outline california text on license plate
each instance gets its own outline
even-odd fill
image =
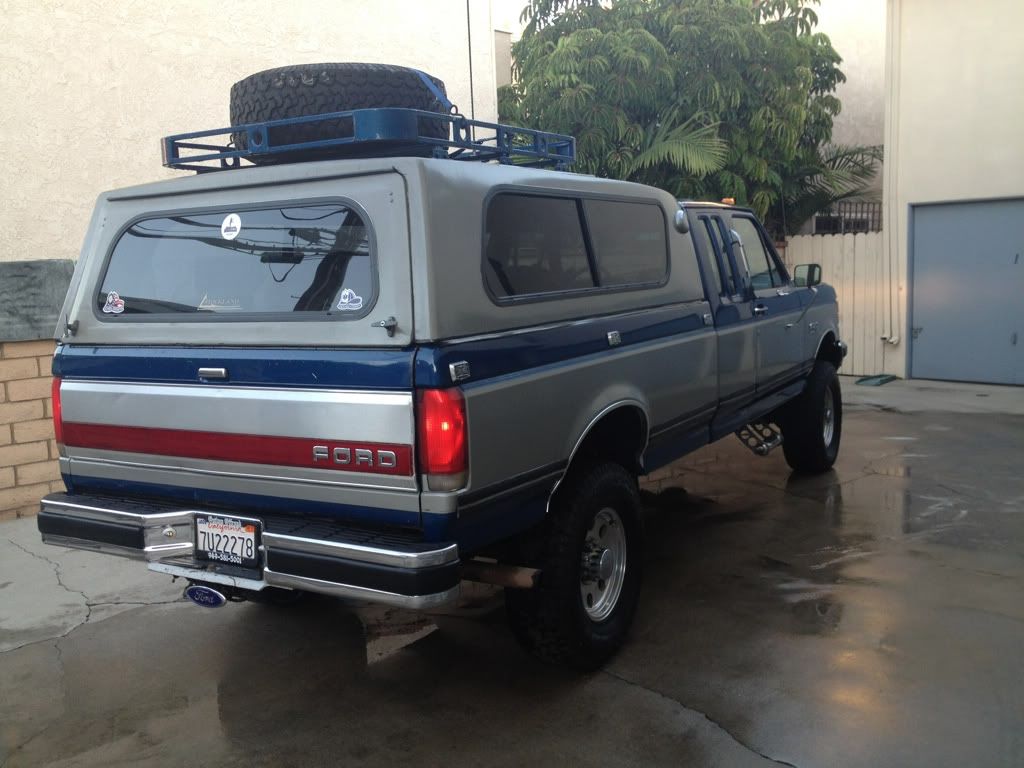
[[[196,533],[196,549],[198,558],[245,567],[259,567],[259,521],[208,515],[197,515],[195,519]]]

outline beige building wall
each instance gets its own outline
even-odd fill
[[[884,174],[886,303],[885,334],[893,342],[884,344],[884,371],[905,377],[907,369],[908,230],[910,206],[922,203],[1024,197],[1024,43],[1024,2],[1020,0],[887,0],[886,157]]]
[[[0,7],[0,161],[3,168],[0,260],[77,257],[96,195],[103,190],[180,175],[161,167],[159,138],[168,134],[227,125],[230,84],[254,72],[285,64],[339,61],[391,63],[421,68],[445,80],[450,99],[467,115],[496,120],[495,70],[490,0],[291,0],[287,3],[254,0],[238,5],[202,0],[161,3],[148,0],[9,0]],[[469,36],[472,40],[472,94],[470,90]]]
[[[836,93],[842,104],[842,110],[833,123],[833,143],[849,145],[882,145],[884,140],[885,86],[886,0],[823,0],[819,6],[811,6],[820,21],[816,31],[826,34],[843,60],[840,67],[847,79],[838,86]]]

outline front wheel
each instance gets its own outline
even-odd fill
[[[829,470],[837,460],[842,428],[842,401],[840,385],[835,366],[826,360],[817,360],[812,370],[803,393],[786,407],[782,421],[784,455],[791,468],[800,472],[819,473]]]
[[[595,669],[613,655],[624,643],[637,606],[642,572],[642,530],[639,495],[634,477],[621,465],[606,463],[577,474],[559,491],[557,503],[553,506],[539,584],[532,590],[507,589],[505,595],[510,624],[519,642],[541,660],[582,669]]]

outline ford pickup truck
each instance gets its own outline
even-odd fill
[[[642,519],[637,478],[707,444],[736,433],[760,455],[781,446],[790,467],[799,472],[826,472],[836,459],[843,422],[837,370],[845,353],[837,323],[836,297],[813,264],[788,272],[752,211],[733,205],[678,201],[662,189],[515,163],[569,158],[571,139],[495,125],[497,143],[482,142],[470,131],[489,127],[443,111],[384,106],[332,113],[335,138],[288,136],[286,129],[316,122],[281,114],[230,127],[236,140],[213,154],[215,171],[101,194],[60,317],[53,367],[53,414],[65,491],[43,498],[37,524],[45,542],[136,558],[153,571],[183,579],[195,603],[282,599],[310,592],[426,610],[456,600],[464,578],[504,585],[510,626],[525,647],[543,659],[589,669],[600,664],[623,645],[636,608],[643,564]],[[210,150],[206,133],[165,143],[167,165],[191,168]],[[437,138],[436,121],[451,123],[449,138]]]

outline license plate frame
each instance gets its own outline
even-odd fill
[[[262,555],[261,544],[262,522],[257,519],[224,514],[197,513],[193,515],[194,527],[194,552],[196,560],[221,565],[253,569],[262,568]]]

